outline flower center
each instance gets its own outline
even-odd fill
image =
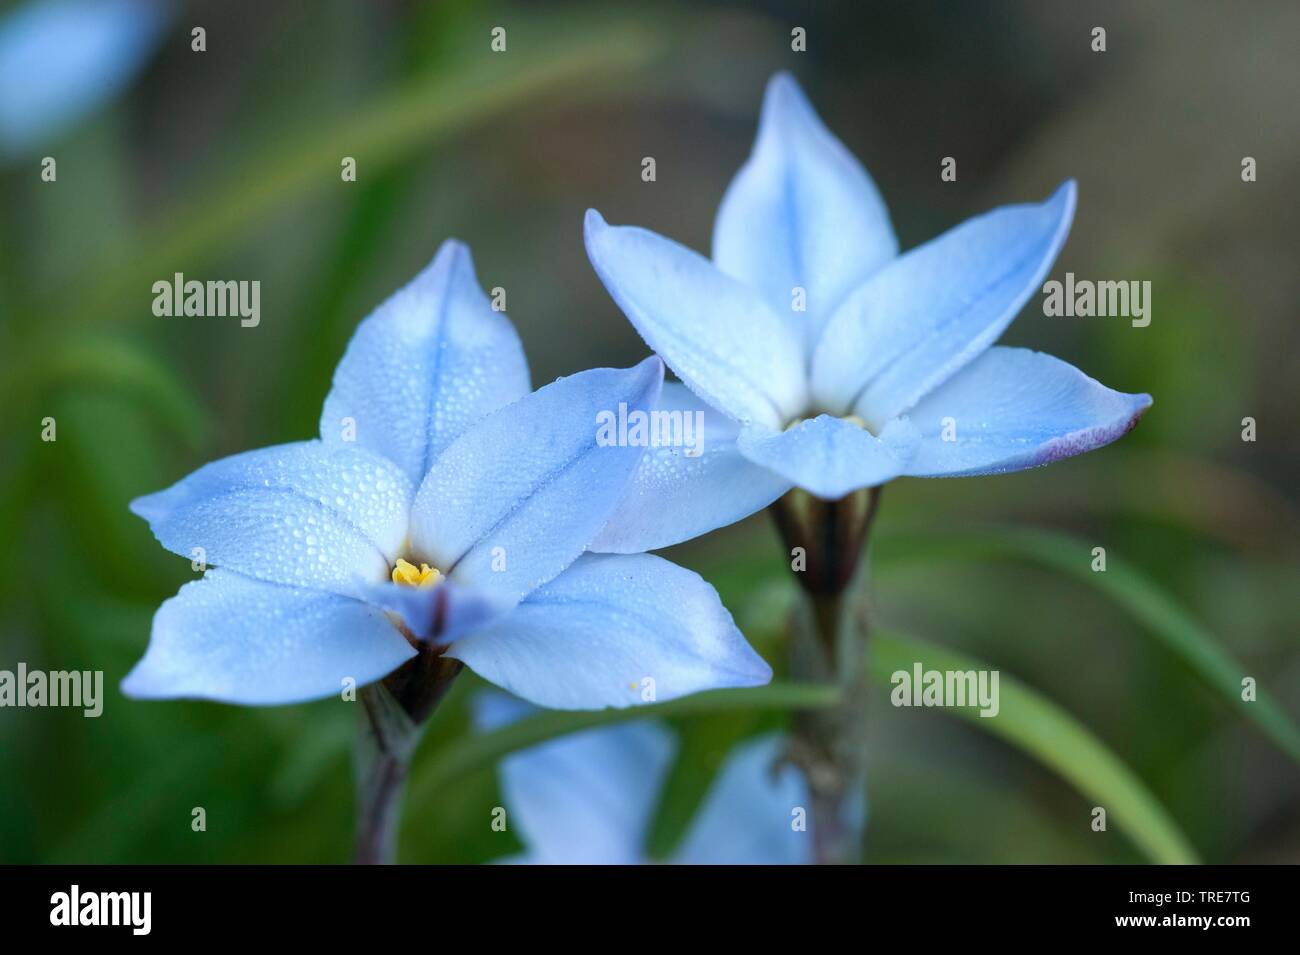
[[[422,562],[418,567],[404,559],[399,557],[391,573],[392,582],[402,585],[414,587],[432,587],[441,581],[443,577],[439,570]]]
[[[852,424],[875,435],[875,433],[863,418],[855,414],[850,415],[832,415],[848,423]],[[816,413],[811,413],[806,416],[793,419],[786,426],[784,430],[789,431],[800,425],[804,422],[817,417]]]

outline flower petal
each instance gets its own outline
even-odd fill
[[[677,748],[674,736],[657,724],[640,721],[568,734],[503,758],[499,769],[502,794],[512,824],[527,849],[526,861],[532,864],[637,864],[644,861],[644,846],[655,806]],[[532,708],[493,692],[475,698],[478,725],[493,729],[528,714]]]
[[[918,436],[906,419],[897,419],[889,423],[878,437],[854,423],[824,414],[781,431],[752,427],[742,431],[738,440],[739,450],[749,459],[820,498],[834,501],[858,489],[879,485],[903,473],[916,447]]]
[[[1075,182],[1067,181],[1044,203],[1004,207],[972,219],[895,260],[853,291],[830,319],[813,355],[812,372],[814,396],[821,407],[834,413],[857,413],[877,430],[991,346],[1044,279],[1067,236],[1075,207]]]
[[[383,677],[416,653],[380,610],[342,596],[260,582],[229,571],[210,570],[203,579],[186,584],[156,612],[148,651],[122,682],[122,692],[137,699],[198,698],[247,705],[287,704],[341,693],[348,677],[359,686]]]
[[[662,701],[706,689],[767,684],[772,669],[748,645],[712,587],[696,574],[654,556],[644,555],[587,555],[500,620],[449,647],[448,654],[464,662],[482,677],[537,705],[561,710],[635,706],[652,687],[652,698]]]
[[[632,410],[648,411],[659,399],[663,364],[653,356],[631,369],[593,369],[557,381],[486,418],[451,445],[436,462],[418,492],[412,514],[412,538],[416,551],[454,578],[511,605],[561,572],[589,546],[614,510],[644,449],[636,446],[601,446],[598,442],[598,416],[603,412],[616,413],[621,404]]]
[[[517,334],[504,313],[494,311],[479,286],[468,247],[457,241],[445,241],[430,265],[365,319],[358,327],[334,375],[333,386],[323,406],[319,432],[328,445],[346,443],[353,432],[356,442],[396,462],[417,487],[436,456],[472,422],[530,392],[527,366]]]
[[[790,315],[795,287],[805,289],[806,313],[797,316],[810,349],[827,317],[845,294],[898,254],[898,246],[886,207],[872,179],[848,150],[823,124],[791,75],[778,72],[768,84],[754,150],[731,183],[719,209],[713,235],[713,260],[721,271],[760,291],[779,315]]]
[[[1052,356],[1020,348],[994,347],[922,400],[908,415],[923,435],[922,442],[906,473],[916,476],[959,476],[1008,472],[1039,466],[1106,445],[1129,431],[1152,402],[1149,395],[1114,392],[1068,364]],[[945,420],[951,418],[951,440],[943,441]]]
[[[810,864],[814,857],[809,788],[801,771],[791,764],[778,764],[786,741],[777,733],[742,743],[729,754],[673,861],[684,864],[758,865],[763,864]],[[802,831],[794,826],[801,814],[806,823]]]
[[[590,260],[609,292],[646,342],[698,396],[742,422],[752,420],[778,426],[800,411],[806,402],[803,347],[798,326],[772,311],[758,292],[723,274],[707,259],[679,244],[641,228],[608,225],[596,210],[587,211],[584,236]]]
[[[680,435],[689,432],[693,441],[647,448],[615,513],[589,549],[598,552],[637,553],[677,544],[742,519],[767,506],[789,488],[789,483],[744,458],[735,447],[740,426],[727,415],[708,406],[679,382],[666,382],[656,410],[679,416],[683,426]]]
[[[350,444],[331,449],[316,440],[269,447],[230,456],[207,464],[164,491],[136,499],[129,507],[148,522],[159,542],[174,553],[271,582],[350,594],[357,579],[383,580],[405,537],[413,489],[406,477],[392,462]]]
[[[8,11],[0,20],[0,153],[15,157],[57,136],[127,85],[153,52],[171,14],[157,0],[40,0]]]

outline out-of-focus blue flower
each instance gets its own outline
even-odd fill
[[[500,762],[500,781],[509,823],[525,846],[525,854],[505,861],[540,864],[636,864],[649,861],[645,851],[646,834],[677,747],[673,735],[660,724],[642,721],[577,732],[507,756]],[[777,733],[742,742],[726,759],[681,843],[669,861],[684,864],[807,864],[813,860],[812,832],[801,824],[810,816],[808,787],[800,770],[780,760],[784,739]],[[530,706],[490,692],[475,698],[477,723],[483,729],[495,729],[529,714]]]
[[[35,0],[11,11],[0,20],[0,155],[14,156],[26,153],[54,137],[122,89],[141,68],[161,36],[168,17],[158,0]]]
[[[672,447],[652,449],[641,463],[632,492],[595,546],[606,551],[638,551],[665,546],[748,516],[795,485],[828,500],[899,477],[991,474],[1034,467],[1102,446],[1128,431],[1151,402],[1150,396],[1116,393],[1052,356],[993,344],[1043,280],[1067,235],[1075,207],[1075,183],[1068,181],[1043,203],[1003,207],[972,219],[901,257],[884,203],[868,174],[817,117],[793,78],[780,73],[768,83],[755,149],[724,195],[715,223],[712,260],[640,227],[610,227],[594,209],[587,213],[585,233],[589,257],[609,292],[639,332],[690,390],[665,387],[661,408],[705,408],[716,432],[704,455],[693,460]],[[643,516],[652,501],[671,519],[649,524]]]
[[[594,708],[639,703],[645,678],[653,679],[658,700],[709,688],[765,684],[772,671],[743,639],[712,587],[697,575],[652,555],[583,555],[622,495],[643,448],[597,444],[597,414],[620,406],[646,411],[657,401],[664,369],[656,357],[628,370],[596,369],[560,379],[531,394],[527,367],[516,333],[479,287],[467,247],[449,240],[426,269],[360,324],[339,366],[321,416],[320,439],[269,447],[213,461],[171,487],[131,503],[167,550],[216,566],[158,609],[147,653],[123,682],[124,693],[147,698],[196,697],[248,704],[286,703],[339,693],[348,677],[358,685],[379,679],[416,654],[412,643],[425,639],[518,696],[551,708]]]

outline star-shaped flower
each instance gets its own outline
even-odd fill
[[[658,401],[663,365],[652,358],[628,370],[594,369],[559,380],[533,393],[516,331],[479,288],[467,248],[449,240],[426,269],[360,324],[336,372],[321,416],[320,439],[275,446],[213,461],[166,490],[132,502],[166,549],[215,566],[158,610],[148,651],[123,682],[123,691],[139,698],[198,697],[247,704],[277,704],[322,697],[382,678],[427,645],[438,646],[491,681],[537,704],[556,708],[592,708],[639,703],[644,678],[653,678],[658,700],[715,687],[765,684],[772,672],[743,639],[712,587],[695,574],[652,555],[583,555],[621,497],[644,449],[597,443],[597,415],[621,405],[645,411]]]
[[[768,85],[755,147],[724,196],[714,226],[712,261],[667,238],[640,228],[610,226],[592,209],[584,230],[590,260],[612,296],[644,339],[686,385],[665,385],[661,408],[703,410],[711,431],[704,456],[692,459],[673,446],[654,449],[642,460],[629,495],[595,546],[613,552],[655,549],[733,522],[769,504],[794,485],[828,500],[902,476],[976,476],[1035,467],[1105,445],[1127,432],[1151,403],[1149,395],[1116,393],[1051,355],[993,344],[1042,282],[1067,235],[1075,207],[1076,185],[1069,180],[1043,203],[1003,207],[972,219],[902,256],[880,195],[867,173],[818,118],[791,76],[779,73]],[[647,520],[652,507],[669,520]]]

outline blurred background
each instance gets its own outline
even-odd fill
[[[1281,743],[1300,714],[1298,444],[1300,188],[1300,6],[1262,3],[784,3],[154,2],[103,2],[130,25],[107,54],[88,41],[89,18],[21,67],[0,68],[0,669],[103,669],[106,701],[100,719],[58,709],[0,709],[0,862],[346,861],[352,838],[350,747],[356,710],[338,700],[261,711],[207,703],[127,701],[116,685],[146,646],[154,608],[193,575],[186,560],[166,554],[125,505],[223,454],[313,436],[333,368],[359,319],[424,266],[447,235],[469,242],[483,287],[503,286],[538,384],[595,365],[630,365],[646,351],[590,270],[580,239],[584,209],[653,229],[707,252],[716,204],[751,147],[764,83],[776,69],[792,70],[825,120],[877,179],[905,250],[991,206],[1040,199],[1067,176],[1079,179],[1079,214],[1053,276],[1153,282],[1152,321],[1044,318],[1038,295],[1002,340],[1050,351],[1118,390],[1153,394],[1155,408],[1116,446],[1039,471],[958,481],[900,480],[885,490],[873,553],[879,626],[979,658],[1049,699],[1126,767],[1205,861],[1300,862],[1300,769]],[[948,712],[891,708],[885,683],[875,695],[868,862],[1141,862],[1149,857],[1120,830],[1090,831],[1092,799],[1045,761]],[[420,783],[425,768],[468,732],[467,702],[482,684],[467,673],[433,723],[416,761],[401,841],[404,862],[480,862],[517,851],[515,836],[488,827],[499,798],[490,764],[434,788]],[[780,669],[779,639],[791,588],[770,521],[762,514],[667,555],[712,579],[752,642]],[[734,712],[676,720],[684,745],[653,825],[651,852],[667,855],[733,741],[788,718],[779,713]],[[242,329],[236,319],[154,317],[151,284],[180,271],[188,277],[261,280],[261,325]],[[1061,566],[986,544],[1006,528],[1045,530]],[[1232,693],[1245,673],[1286,711],[1272,737]],[[7,3],[0,26],[1,63],[32,5]],[[57,62],[72,57],[85,90],[60,97]],[[1107,548],[1108,575],[1088,572],[1092,546]],[[1207,661],[1187,649],[1199,639],[1228,655]],[[490,51],[491,27],[506,27],[507,52]],[[356,157],[357,182],[340,181],[341,157]],[[944,156],[957,158],[957,181],[939,180]],[[792,28],[807,29],[807,52],[791,52]],[[190,830],[194,806],[207,809],[207,832]],[[1258,181],[1241,181],[1245,156],[1257,159]],[[41,441],[43,418],[57,420],[57,441]],[[57,160],[57,181],[41,181],[45,156]],[[1241,440],[1245,416],[1257,420],[1257,441]],[[640,178],[645,156],[656,158],[656,182]],[[193,27],[206,29],[206,51],[191,50]],[[1106,52],[1091,49],[1095,26],[1106,28]]]

